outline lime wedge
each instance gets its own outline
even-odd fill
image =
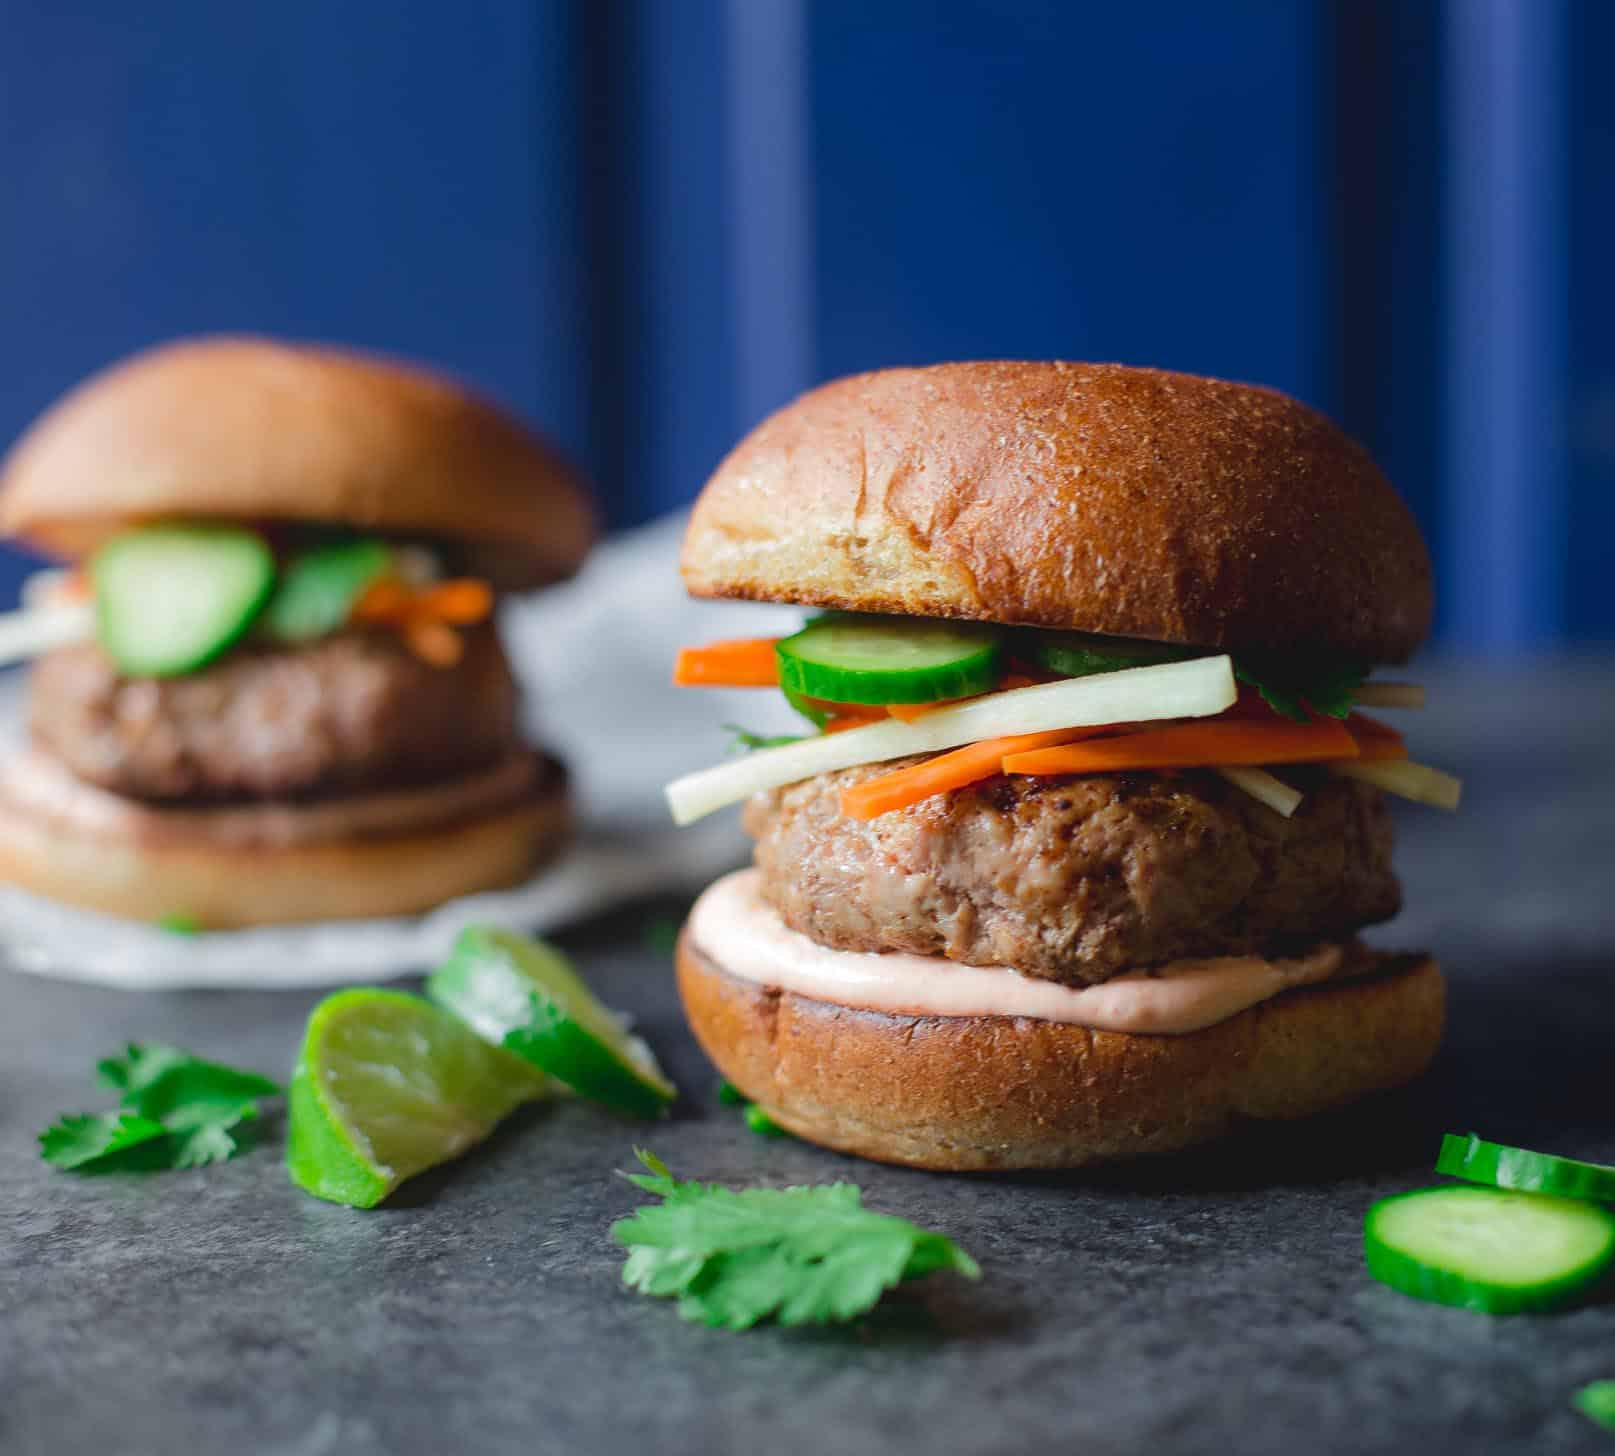
[[[515,1053],[584,1097],[621,1112],[641,1116],[657,1116],[677,1097],[677,1089],[662,1073],[648,1047],[628,1033],[616,1015],[598,1001],[561,952],[547,943],[488,927],[472,926],[461,932],[448,961],[429,978],[426,992],[489,1042]]]
[[[321,1001],[311,1014],[289,1092],[287,1166],[294,1182],[316,1197],[356,1207],[372,1207],[390,1194],[405,1178],[458,1156],[484,1139],[513,1108],[545,1095],[546,1080],[527,1063],[491,1047],[450,1016],[416,996],[386,990],[358,989],[339,992]]]

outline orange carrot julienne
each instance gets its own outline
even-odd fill
[[[777,638],[733,639],[679,651],[672,680],[676,686],[765,687],[778,686],[778,670],[774,647]]]
[[[1377,761],[1407,758],[1407,751],[1403,735],[1391,726],[1359,712],[1352,712],[1346,720],[1346,726],[1356,742],[1359,750],[1358,758],[1363,761]]]
[[[1342,722],[1329,717],[1302,724],[1281,720],[1266,722],[1235,718],[1197,722],[1135,732],[1086,743],[1007,754],[1002,761],[1004,773],[1040,775],[1099,773],[1174,767],[1253,765],[1351,759],[1359,757],[1358,744]]]
[[[975,743],[866,781],[841,792],[840,810],[850,817],[866,821],[942,793],[1000,774],[1004,755],[1071,743],[1109,730],[1105,728],[1077,728],[1007,736]]]
[[[458,578],[437,583],[422,590],[416,596],[414,605],[417,610],[436,620],[456,625],[471,625],[488,618],[493,608],[493,594],[488,582],[472,578]]]

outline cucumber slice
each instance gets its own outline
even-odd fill
[[[643,1042],[627,1033],[614,1014],[599,1002],[559,950],[545,943],[489,927],[471,926],[461,933],[447,962],[428,979],[427,994],[491,1043],[516,1054],[589,1099],[630,1115],[657,1116],[678,1095]]]
[[[1594,1204],[1493,1188],[1451,1186],[1423,1189],[1381,1200],[1372,1206],[1365,1221],[1365,1253],[1369,1272],[1378,1280],[1411,1297],[1495,1314],[1547,1311],[1568,1305],[1593,1286],[1615,1262],[1615,1216]]]
[[[1435,1166],[1438,1172],[1478,1183],[1516,1190],[1615,1204],[1615,1167],[1579,1161],[1485,1141],[1473,1133],[1466,1136],[1446,1134]]]
[[[991,627],[968,623],[827,614],[776,644],[781,686],[790,694],[844,703],[878,704],[931,702],[973,696],[989,691],[1000,680],[1000,635]]]
[[[274,558],[267,544],[255,532],[230,526],[162,524],[132,529],[114,537],[97,551],[88,566],[95,597],[98,640],[122,673],[132,676],[172,676],[194,671],[220,656],[248,630],[270,597],[276,578]]]
[[[1028,631],[1016,643],[1037,665],[1064,676],[1075,677],[1187,659],[1197,655],[1191,648],[1139,639],[1114,638],[1082,633]]]
[[[330,634],[347,624],[355,602],[370,584],[394,569],[394,553],[380,541],[361,539],[320,545],[296,555],[282,569],[279,584],[264,613],[263,627],[272,638],[285,643],[302,643]]]

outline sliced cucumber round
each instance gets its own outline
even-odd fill
[[[1075,677],[1187,659],[1198,654],[1191,648],[1141,639],[1111,638],[1094,634],[1028,630],[1016,642],[1017,649],[1026,653],[1038,665],[1062,676]]]
[[[1615,1216],[1595,1204],[1494,1188],[1452,1186],[1423,1189],[1381,1200],[1370,1208],[1365,1224],[1365,1253],[1369,1272],[1380,1281],[1411,1297],[1494,1314],[1548,1311],[1573,1303],[1601,1279],[1615,1261]]]
[[[394,569],[394,552],[382,542],[370,539],[357,539],[316,546],[293,557],[282,569],[279,583],[265,611],[262,626],[277,642],[304,643],[335,632],[349,621],[354,605],[368,586]]]
[[[842,703],[878,704],[930,702],[972,696],[991,690],[1000,679],[1001,647],[999,633],[988,625],[828,613],[776,644],[781,686],[790,694]]]
[[[1615,1166],[1584,1162],[1485,1141],[1473,1133],[1465,1136],[1446,1134],[1435,1166],[1438,1172],[1484,1185],[1615,1204]]]
[[[461,932],[448,961],[428,979],[427,994],[491,1043],[514,1053],[588,1099],[635,1116],[658,1116],[676,1098],[677,1089],[662,1073],[648,1047],[626,1031],[616,1016],[598,1001],[561,952],[544,942],[490,927],[472,926]]]
[[[88,566],[95,597],[98,641],[122,673],[132,676],[175,676],[199,669],[225,652],[250,628],[270,597],[276,579],[275,562],[267,543],[253,531],[229,526],[160,524],[120,532],[97,551]]]

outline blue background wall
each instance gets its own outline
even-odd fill
[[[471,0],[449,7],[287,0],[272,9],[171,2],[156,18],[104,0],[57,6],[2,2],[0,169],[10,204],[0,231],[0,437],[9,440],[58,392],[97,364],[176,332],[237,328],[346,340],[435,360],[470,377],[554,435],[595,473],[613,520],[627,524],[689,499],[728,444],[758,416],[821,377],[884,364],[987,355],[1088,357],[1155,363],[1277,384],[1327,409],[1368,441],[1421,516],[1438,555],[1448,644],[1500,652],[1615,634],[1615,596],[1606,585],[1615,521],[1615,344],[1611,344],[1615,101],[1601,71],[1615,48],[1615,6],[1595,0],[1144,0],[1130,7],[1049,0]],[[14,590],[17,563],[0,561],[0,593]]]

